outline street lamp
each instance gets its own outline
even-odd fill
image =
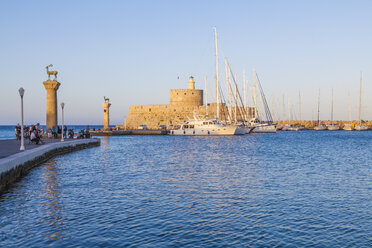
[[[62,113],[62,128],[61,133],[62,133],[61,137],[62,136],[61,138],[61,142],[65,141],[64,140],[64,106],[65,106],[64,102],[61,103]]]
[[[23,112],[23,98],[25,90],[21,87],[19,90],[19,92],[21,99],[21,144],[20,149],[21,151],[25,150],[24,143],[24,129]]]

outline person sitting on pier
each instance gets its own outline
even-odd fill
[[[51,129],[49,129],[48,131],[47,129],[47,134],[48,138],[52,138],[53,136]]]
[[[34,131],[34,132],[36,136],[42,144],[46,144],[45,143],[42,139],[42,137],[40,133],[36,128]]]
[[[80,130],[79,135],[78,139],[79,138],[80,139],[84,139],[85,137],[85,135],[84,130]]]
[[[68,129],[68,138],[73,139],[74,138],[74,134],[73,129]]]
[[[53,127],[51,130],[51,132],[54,138],[57,138],[58,136],[55,128]]]
[[[32,131],[30,135],[30,140],[31,142],[36,144],[37,145],[39,144],[40,140],[41,139],[37,136],[37,132],[36,131]]]

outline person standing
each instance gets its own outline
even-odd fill
[[[18,123],[15,129],[15,131],[16,139],[19,140],[21,139],[21,128],[19,123]]]

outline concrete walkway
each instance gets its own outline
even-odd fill
[[[20,151],[20,146],[21,142],[20,140],[12,139],[8,139],[6,140],[0,140],[0,159],[7,157],[14,154],[23,152],[43,146],[42,144],[36,145],[32,143],[29,143],[29,140],[25,140],[24,145],[25,143],[25,151]],[[58,139],[44,139],[45,144],[56,143],[61,141]],[[67,139],[64,141],[71,141],[71,139]]]

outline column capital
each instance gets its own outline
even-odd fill
[[[108,108],[112,105],[109,103],[104,103],[101,105],[105,108]]]
[[[60,85],[60,83],[54,80],[46,80],[48,81],[44,81],[43,83],[46,90],[52,89],[56,91],[57,91]]]

